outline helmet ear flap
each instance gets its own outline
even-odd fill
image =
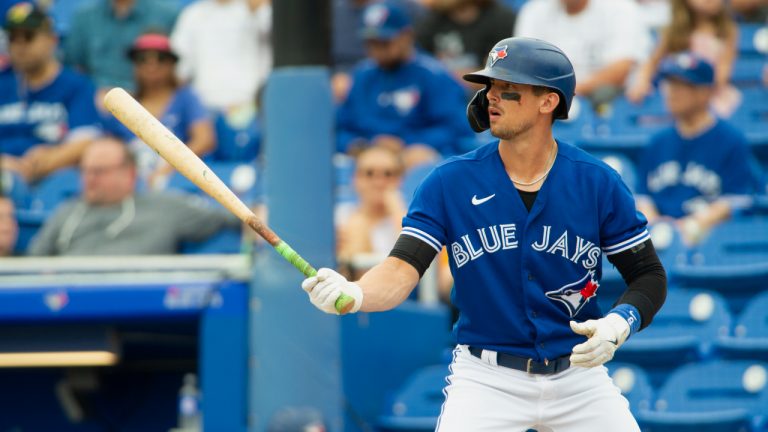
[[[488,104],[487,95],[488,87],[484,88],[485,89],[478,90],[467,106],[467,110],[466,111],[468,120],[471,127],[474,131],[480,133],[490,128],[490,124],[488,112]]]

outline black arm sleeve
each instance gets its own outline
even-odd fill
[[[412,265],[418,271],[420,278],[430,265],[432,261],[437,254],[436,250],[429,244],[413,236],[401,234],[389,255],[400,259]]]
[[[641,316],[641,330],[649,325],[654,317],[665,301],[667,289],[667,282],[666,273],[659,259],[651,240],[649,239],[643,243],[628,250],[607,257],[609,261],[615,266],[622,276],[628,288],[615,304],[629,304],[637,308]]]

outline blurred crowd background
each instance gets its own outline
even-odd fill
[[[482,68],[494,43],[510,35],[540,38],[562,47],[574,64],[578,86],[569,121],[555,122],[555,137],[589,151],[616,169],[638,198],[638,207],[651,223],[652,236],[671,277],[670,299],[654,325],[617,353],[616,371],[632,374],[633,410],[646,410],[649,425],[659,411],[698,406],[679,393],[683,381],[705,383],[709,370],[679,371],[680,359],[703,368],[719,361],[716,371],[733,371],[734,381],[718,385],[738,394],[717,406],[746,409],[749,427],[764,427],[761,417],[768,409],[765,362],[768,358],[768,212],[766,181],[768,162],[768,0],[332,0],[332,48],[329,81],[335,107],[335,155],[333,159],[337,264],[345,274],[355,278],[388,253],[397,238],[410,198],[421,179],[439,162],[492,141],[493,136],[473,133],[466,120],[465,105],[479,88],[460,79],[464,73]],[[268,219],[269,203],[264,198],[264,135],[262,94],[273,67],[272,4],[271,0],[0,0],[0,256],[145,255],[172,254],[248,254],[259,244],[235,218],[214,204],[105,110],[102,96],[112,87],[123,87],[206,162],[258,214]],[[446,251],[434,264],[434,273],[412,296],[414,300],[436,297],[449,306],[452,286]],[[619,274],[604,262],[601,303],[609,307],[624,287]],[[393,412],[388,427],[398,425]]]

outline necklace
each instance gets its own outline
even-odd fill
[[[531,186],[536,184],[543,180],[548,174],[551,170],[554,164],[555,156],[555,144],[554,140],[550,153],[550,157],[549,166],[545,172],[538,178],[530,182],[523,182],[517,181],[510,176],[510,180],[515,184],[522,186]]]

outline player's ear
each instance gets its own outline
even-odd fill
[[[540,100],[540,112],[543,114],[554,113],[559,104],[560,100],[559,94],[555,92],[547,92]]]

